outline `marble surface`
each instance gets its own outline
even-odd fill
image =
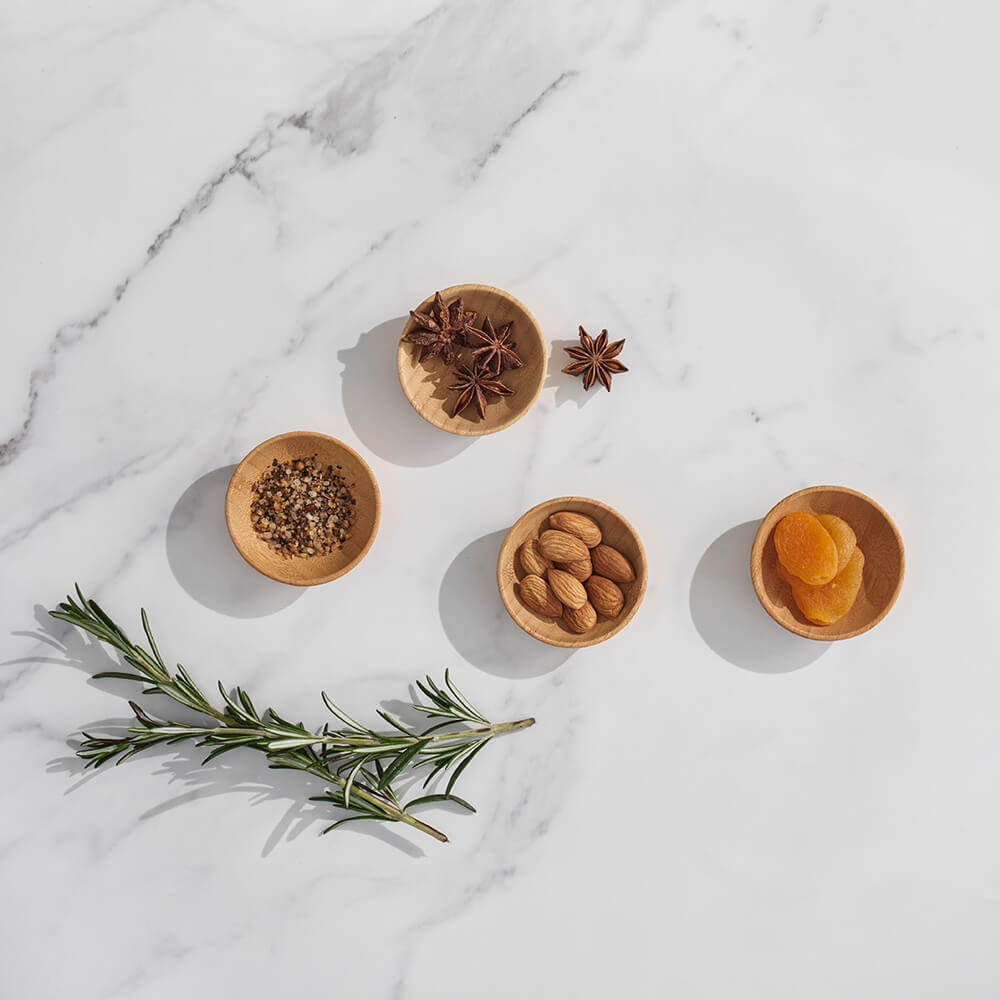
[[[1000,994],[1000,742],[993,574],[1000,552],[995,516],[1000,223],[996,5],[980,2],[517,0],[457,4],[145,0],[57,3],[12,5],[3,22],[3,361],[0,365],[0,784],[0,992],[19,999],[311,995],[417,1000],[434,997],[993,998]],[[491,746],[462,780],[477,815],[433,812],[450,845],[395,828],[349,828],[325,838],[310,782],[235,754],[203,770],[194,751],[155,754],[85,776],[71,752],[79,728],[126,717],[129,685],[89,679],[108,659],[44,614],[77,579],[133,630],[147,607],[166,652],[206,683],[240,684],[295,717],[322,722],[321,687],[360,714],[403,696],[412,678],[449,667],[468,694],[496,719],[535,714],[539,725]],[[579,323],[626,338],[627,373],[610,397],[551,374],[534,410],[507,432],[470,442],[422,424],[398,392],[392,351],[404,314],[432,289],[465,280],[507,287],[534,310],[558,358]],[[337,435],[366,455],[384,491],[382,532],[365,563],[339,582],[303,593],[270,583],[239,562],[226,537],[220,505],[230,469],[260,439],[299,427]],[[755,522],[784,494],[825,481],[872,494],[893,514],[907,543],[908,577],[896,609],[873,633],[832,646],[794,639],[762,616],[744,565]],[[614,641],[572,655],[534,643],[508,621],[495,592],[492,562],[505,529],[531,504],[569,492],[600,497],[640,529],[653,568],[645,606]]]

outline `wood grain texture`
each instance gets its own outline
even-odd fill
[[[464,308],[477,312],[476,327],[481,327],[483,319],[488,315],[496,329],[511,321],[511,337],[524,366],[504,373],[502,381],[516,391],[509,397],[492,397],[484,418],[480,418],[473,405],[456,416],[451,416],[451,407],[458,393],[447,388],[455,382],[455,371],[438,358],[418,363],[419,347],[401,340],[416,325],[411,317],[404,326],[397,351],[397,369],[402,390],[417,413],[434,426],[454,434],[469,436],[485,435],[502,430],[520,419],[534,404],[544,383],[547,366],[547,345],[537,321],[522,303],[502,289],[480,284],[461,284],[442,289],[441,293],[446,303],[462,296]],[[434,299],[433,294],[416,307],[416,311],[427,313]]]
[[[506,609],[517,625],[534,638],[550,645],[571,648],[591,646],[609,639],[623,629],[636,613],[644,597],[648,576],[647,560],[640,538],[628,521],[612,508],[602,502],[582,497],[560,497],[537,505],[523,515],[510,529],[500,549],[497,566],[497,578],[500,595]],[[604,543],[616,548],[629,559],[635,569],[636,580],[621,586],[625,601],[622,611],[616,619],[600,618],[593,629],[583,634],[573,633],[562,620],[542,617],[524,604],[519,595],[517,583],[526,575],[517,558],[518,547],[528,538],[535,537],[548,527],[548,515],[559,511],[573,511],[588,515],[598,523],[602,531]]]
[[[887,615],[897,598],[902,585],[905,568],[905,555],[902,539],[893,521],[881,506],[863,494],[840,486],[817,486],[798,491],[780,501],[765,517],[757,530],[750,554],[751,578],[755,592],[765,610],[778,624],[797,635],[820,641],[834,641],[854,637],[871,629]],[[804,511],[814,515],[834,514],[846,521],[856,533],[858,546],[866,558],[861,588],[852,608],[842,619],[830,625],[815,625],[805,618],[794,602],[790,585],[779,577],[773,535],[775,527],[782,518],[793,511]]]
[[[328,582],[346,574],[364,558],[374,541],[379,526],[381,501],[378,485],[369,466],[354,450],[334,438],[315,432],[289,432],[271,438],[254,448],[239,464],[233,474],[227,491],[225,508],[228,531],[239,553],[254,569],[279,582],[296,586],[311,586]],[[356,519],[350,536],[340,550],[329,555],[287,558],[280,555],[258,536],[252,525],[250,511],[254,484],[276,458],[279,463],[313,455],[322,463],[339,467],[356,501]]]

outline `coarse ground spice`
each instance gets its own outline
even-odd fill
[[[317,455],[280,462],[274,459],[270,468],[254,483],[250,517],[255,531],[273,550],[286,557],[309,557],[329,554],[342,548],[349,536],[355,519],[355,498],[341,473],[342,467],[316,463]]]

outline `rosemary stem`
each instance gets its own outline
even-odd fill
[[[535,724],[535,718],[525,718],[517,721],[493,724],[486,727],[458,730],[409,738],[410,742],[458,740],[490,736],[523,729]],[[341,737],[317,737],[317,742],[350,744],[359,747],[380,745],[380,741],[362,738],[356,739]],[[400,742],[404,742],[407,738],[401,735]]]
[[[489,726],[413,737],[400,736],[399,743],[409,742],[462,740],[496,735],[528,728],[535,723],[535,718],[525,718],[517,721],[493,724]],[[212,713],[222,724],[220,727],[201,727],[197,729],[168,722],[161,726],[154,727],[154,731],[167,732],[174,729],[186,731],[192,735],[210,735],[218,729],[223,728],[230,734],[254,736],[273,740],[277,734],[265,728],[251,728],[228,725],[226,717],[221,713]],[[317,735],[311,743],[302,745],[325,744],[347,745],[359,748],[381,746],[383,741],[367,738],[354,738],[341,736]],[[148,727],[131,729],[128,731],[138,735],[151,731]]]
[[[444,740],[448,739],[482,735],[495,735],[524,729],[534,725],[536,720],[532,717],[515,721],[495,724],[485,727],[449,733],[432,734],[428,739],[435,740]]]

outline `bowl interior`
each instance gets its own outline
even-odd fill
[[[793,633],[812,639],[831,641],[853,637],[870,629],[885,617],[895,601],[902,584],[905,560],[902,540],[891,518],[877,503],[861,493],[841,487],[822,486],[808,488],[785,498],[770,511],[759,526],[751,552],[751,578],[760,603],[774,620]],[[863,580],[857,599],[849,612],[837,622],[826,626],[812,624],[800,612],[793,599],[790,586],[778,575],[773,533],[778,522],[792,511],[804,511],[815,515],[828,513],[839,516],[851,526],[857,537],[857,542],[865,557]]]
[[[513,525],[502,544],[498,559],[497,577],[501,598],[510,616],[528,634],[551,645],[573,648],[589,646],[604,641],[623,629],[634,615],[642,601],[647,583],[648,570],[646,557],[641,541],[633,528],[617,511],[600,502],[580,497],[565,497],[549,500],[529,510]],[[599,619],[597,625],[585,634],[575,634],[559,619],[550,619],[539,615],[521,601],[516,584],[525,575],[516,556],[519,546],[528,538],[537,537],[547,526],[548,515],[560,511],[571,511],[589,515],[600,525],[605,543],[617,549],[630,560],[636,574],[636,580],[620,585],[625,599],[623,610],[616,619]]]
[[[454,370],[439,358],[418,362],[419,346],[400,340],[397,352],[397,368],[403,392],[419,415],[435,426],[455,434],[470,436],[493,433],[511,425],[528,411],[535,402],[544,382],[547,365],[547,347],[539,325],[525,306],[507,292],[490,286],[475,284],[463,284],[440,290],[446,303],[461,295],[464,308],[478,313],[474,324],[479,328],[487,315],[497,330],[508,322],[513,323],[510,335],[524,367],[503,373],[502,381],[515,391],[510,397],[490,397],[485,418],[480,418],[474,405],[453,417],[450,412],[458,393],[448,390],[455,380]],[[431,295],[415,309],[420,312],[428,312],[435,298]],[[411,317],[404,327],[401,337],[411,331],[416,325]]]
[[[287,584],[306,586],[327,582],[343,575],[360,562],[374,541],[380,517],[380,493],[372,471],[354,450],[333,438],[313,432],[291,432],[269,439],[252,450],[239,465],[233,474],[226,496],[226,519],[230,534],[237,549],[249,564],[268,577]],[[258,536],[252,525],[250,512],[254,484],[275,458],[279,463],[315,455],[323,465],[333,465],[345,478],[356,501],[356,520],[350,536],[342,548],[331,554],[311,557],[282,557]]]

